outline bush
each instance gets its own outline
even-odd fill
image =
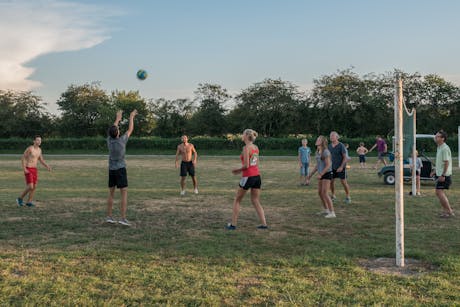
[[[58,152],[89,151],[102,153],[107,152],[106,138],[102,137],[88,137],[84,138],[44,138],[42,145],[44,151]],[[180,142],[180,138],[140,137],[130,137],[128,144],[128,150],[144,151],[148,152],[163,151],[175,151]],[[189,141],[194,144],[198,151],[240,150],[243,144],[240,138],[196,137],[192,137]],[[269,138],[258,137],[256,143],[262,151],[267,150],[273,150],[288,153],[297,154],[297,149],[301,144],[301,137]],[[3,152],[23,152],[27,146],[32,145],[32,139],[12,138],[7,139],[0,139],[0,150]],[[356,150],[360,142],[364,142],[368,150],[375,142],[375,136],[363,138],[341,138],[341,142],[349,144],[349,154],[353,156],[356,155]],[[419,140],[418,146],[419,151],[432,152],[436,152],[436,145],[432,140]],[[453,152],[457,152],[457,140],[456,136],[451,136],[448,140],[448,144]],[[316,138],[308,137],[308,145],[314,152],[315,148],[314,143]],[[386,140],[388,145],[389,150],[392,150],[391,140]]]

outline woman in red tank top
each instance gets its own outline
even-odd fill
[[[242,173],[242,177],[239,184],[234,201],[233,206],[232,222],[225,227],[229,230],[235,230],[236,228],[238,216],[240,209],[240,204],[244,196],[249,189],[251,189],[251,201],[258,215],[262,225],[258,226],[259,229],[266,229],[268,228],[265,217],[264,211],[260,203],[260,194],[261,180],[258,166],[259,156],[259,150],[257,146],[253,144],[257,136],[257,132],[251,129],[247,129],[243,132],[242,139],[245,145],[240,156],[242,163],[242,167],[231,171],[234,175]]]

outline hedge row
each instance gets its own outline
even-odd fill
[[[95,137],[91,138],[44,138],[41,145],[44,150],[59,151],[64,151],[83,150],[103,152],[107,150],[106,139],[102,137]],[[174,152],[177,146],[180,142],[180,138],[167,138],[151,137],[145,138],[131,137],[128,143],[128,148],[147,152],[159,150]],[[240,139],[200,137],[190,138],[190,142],[194,144],[198,151],[203,150],[239,150],[243,145]],[[296,152],[301,143],[301,138],[290,137],[284,138],[264,138],[260,137],[255,141],[261,150],[272,150],[291,151]],[[0,150],[5,151],[22,151],[33,142],[29,139],[11,138],[9,139],[0,139]],[[376,142],[374,136],[360,139],[342,138],[341,141],[349,144],[349,150],[351,155],[353,155],[360,142],[364,142],[366,147],[369,148]],[[433,141],[425,139],[418,141],[418,148],[427,152],[436,152],[436,147]],[[457,138],[450,138],[448,143],[452,150],[457,153]],[[314,138],[307,138],[310,148],[314,148]],[[389,143],[389,150],[393,146]]]

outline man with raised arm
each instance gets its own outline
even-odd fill
[[[134,110],[130,113],[128,130],[121,137],[118,125],[122,118],[122,112],[121,110],[117,112],[115,121],[108,131],[107,143],[109,151],[109,181],[108,179],[109,194],[107,202],[107,217],[106,222],[114,225],[115,221],[112,217],[113,200],[115,191],[115,188],[120,189],[121,197],[121,218],[118,223],[125,226],[130,226],[130,224],[126,218],[127,204],[127,190],[128,184],[125,157],[126,144],[134,129],[134,119],[137,114],[137,110]]]

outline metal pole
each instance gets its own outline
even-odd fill
[[[403,181],[403,112],[402,80],[398,76],[398,81],[396,86],[395,105],[395,172],[395,204],[396,226],[396,265],[403,268],[405,263],[404,258],[404,204]]]
[[[413,126],[412,132],[413,130],[412,143],[413,145],[411,154],[413,167],[412,168],[412,196],[416,196],[416,162],[417,158],[416,151],[416,112],[415,107],[412,111],[413,117],[413,122],[412,120]]]

